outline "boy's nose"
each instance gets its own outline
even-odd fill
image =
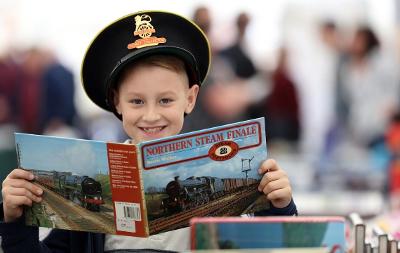
[[[161,117],[156,107],[154,106],[148,106],[143,116],[143,120],[148,121],[156,121],[160,119]]]

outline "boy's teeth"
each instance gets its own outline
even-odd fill
[[[154,128],[144,128],[142,129],[146,132],[153,133],[161,131],[162,127],[156,127]]]

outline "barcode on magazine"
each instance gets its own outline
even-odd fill
[[[125,206],[123,206],[124,212],[124,217],[126,218],[130,218],[134,220],[140,220],[140,212],[139,208],[135,207]]]
[[[136,232],[135,221],[141,221],[141,212],[139,203],[119,202],[114,202],[115,207],[116,219],[116,224],[117,230],[122,231],[133,232],[131,233]]]
[[[115,202],[116,212],[117,218],[122,218],[131,219],[137,221],[141,221],[141,216],[140,207],[139,203],[119,202]]]

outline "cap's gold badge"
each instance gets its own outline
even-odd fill
[[[152,20],[150,16],[146,14],[141,14],[143,15],[139,15],[135,16],[135,20],[136,28],[135,26],[134,36],[139,36],[140,38],[129,44],[127,46],[128,49],[140,48],[157,45],[161,43],[165,43],[167,38],[161,37],[152,36],[152,34],[156,32],[156,31],[152,25],[150,24],[151,20]]]

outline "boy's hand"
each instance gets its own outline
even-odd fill
[[[20,169],[14,169],[5,179],[2,184],[3,209],[4,211],[4,222],[10,222],[14,221],[19,218],[23,214],[23,205],[31,206],[33,202],[40,202],[42,198],[41,197],[43,190],[29,181],[34,180],[34,175],[27,171]]]
[[[259,169],[259,174],[264,174],[258,187],[259,191],[264,193],[271,202],[274,207],[279,208],[283,208],[288,206],[291,201],[292,197],[292,191],[289,180],[285,171],[284,171],[277,165],[276,161],[272,159],[268,159],[262,163]]]

